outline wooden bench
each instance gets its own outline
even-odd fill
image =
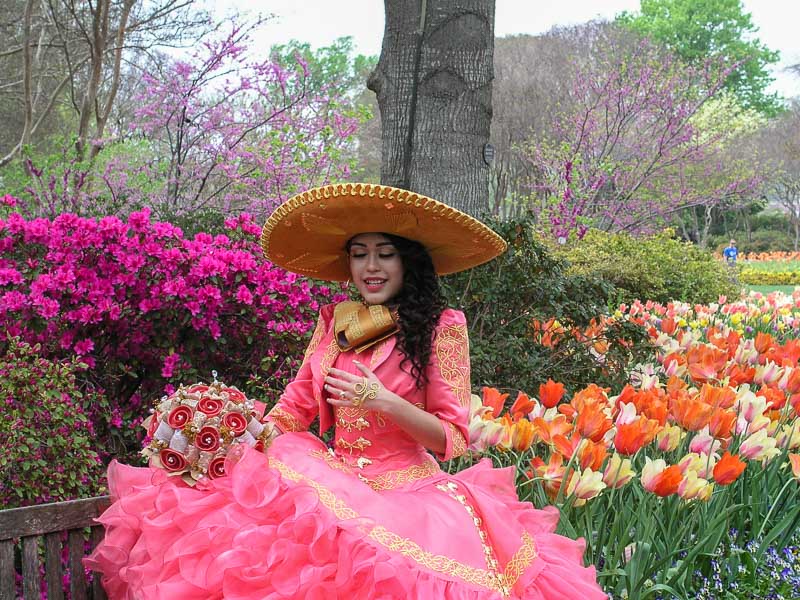
[[[62,537],[67,537],[68,568],[71,575],[69,586],[72,600],[106,600],[106,595],[97,576],[89,587],[82,562],[85,555],[86,528],[91,528],[91,547],[95,546],[103,536],[103,528],[92,521],[111,503],[107,496],[4,510],[0,510],[0,600],[15,600],[15,573],[21,573],[24,600],[39,600],[41,596],[40,548],[43,540],[44,554],[44,578],[46,582],[48,600],[63,600],[64,596],[62,560]]]

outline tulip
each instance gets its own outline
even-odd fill
[[[631,462],[629,458],[622,459],[619,454],[615,453],[611,457],[603,473],[603,481],[608,487],[617,488],[621,487],[630,481],[636,474],[631,467]]]
[[[534,437],[534,425],[526,419],[521,419],[513,424],[512,437],[512,447],[518,451],[525,451],[531,447]]]
[[[510,395],[508,393],[502,394],[496,388],[488,387],[482,387],[482,398],[484,406],[489,407],[491,410],[494,417],[498,417],[503,409],[506,398]]]
[[[706,500],[710,499],[713,487],[707,480],[700,477],[693,471],[689,471],[679,484],[677,492],[681,498],[688,501],[694,499]]]
[[[800,447],[800,422],[795,422],[791,424],[787,423],[782,425],[778,432],[775,435],[777,446],[790,450],[794,450]]]
[[[776,439],[768,436],[765,430],[761,430],[749,436],[741,445],[739,449],[741,456],[749,460],[758,460],[766,462],[781,452],[776,446]]]
[[[557,405],[561,400],[565,392],[564,384],[554,382],[551,378],[546,383],[539,386],[539,400],[546,408],[551,408]]]
[[[661,497],[665,497],[677,492],[679,485],[683,478],[682,472],[678,466],[674,465],[667,467],[665,461],[662,459],[651,460],[650,457],[645,457],[646,463],[642,471],[641,478],[642,484],[645,489]]]
[[[521,391],[519,391],[517,397],[510,410],[513,419],[516,421],[524,417],[536,408],[537,402],[529,398],[528,395]]]
[[[678,446],[680,442],[687,434],[677,425],[667,425],[656,435],[657,444],[660,451],[669,452],[675,450]]]
[[[598,496],[606,486],[604,482],[602,473],[593,471],[588,467],[581,473],[573,472],[569,481],[566,492],[567,496],[574,495],[574,506],[582,506],[588,500]]]
[[[699,432],[695,436],[690,443],[689,448],[690,452],[698,453],[708,455],[716,453],[719,449],[722,443],[709,434],[709,428],[707,425]]]
[[[728,485],[736,481],[746,467],[746,463],[740,459],[737,455],[732,455],[726,451],[714,467],[713,472],[713,476],[716,483],[720,485]]]
[[[790,454],[788,455],[790,462],[792,471],[794,478],[800,482],[800,454]]]

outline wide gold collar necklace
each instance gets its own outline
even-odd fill
[[[359,302],[347,301],[337,304],[334,310],[334,331],[335,339],[341,351],[354,350],[357,354],[396,333],[399,329],[396,312],[383,305],[365,305]]]

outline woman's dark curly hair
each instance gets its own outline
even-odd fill
[[[430,254],[421,243],[395,235],[380,233],[391,241],[400,256],[403,267],[403,285],[400,292],[389,302],[397,307],[399,319],[398,345],[404,357],[401,363],[401,368],[410,363],[411,367],[410,374],[415,379],[417,387],[421,388],[428,383],[425,371],[431,356],[434,331],[446,304]],[[350,249],[350,240],[347,244],[348,254]]]

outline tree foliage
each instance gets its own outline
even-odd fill
[[[773,116],[782,110],[782,103],[777,94],[766,92],[773,79],[767,68],[779,61],[779,53],[770,49],[755,36],[758,30],[752,21],[751,15],[745,12],[741,0],[642,0],[639,14],[623,13],[617,20],[635,31],[666,45],[683,60],[691,64],[701,64],[710,57],[721,56],[739,65],[727,75],[725,86],[734,93],[742,106],[754,109],[767,116]]]

